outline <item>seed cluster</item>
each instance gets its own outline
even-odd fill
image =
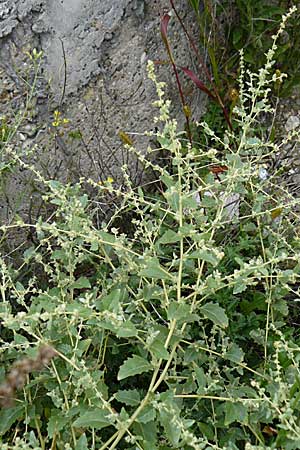
[[[15,394],[17,390],[22,388],[25,385],[27,376],[30,373],[34,371],[40,370],[47,365],[48,365],[52,358],[56,356],[57,352],[53,348],[49,346],[44,346],[39,349],[39,352],[36,359],[24,358],[14,363],[10,371],[6,377],[5,381],[0,387],[0,407],[9,407],[13,406]]]

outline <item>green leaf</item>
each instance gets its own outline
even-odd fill
[[[90,250],[93,252],[94,252],[98,251],[99,247],[99,245],[97,241],[95,240],[91,242]]]
[[[240,43],[242,36],[243,33],[241,29],[239,28],[237,28],[233,30],[233,46],[235,47]],[[237,47],[240,48],[240,46]]]
[[[197,394],[203,394],[205,393],[205,389],[207,385],[207,380],[204,371],[202,367],[195,366],[194,371],[196,376],[196,380],[198,385]]]
[[[31,431],[29,434],[29,443],[31,446],[31,447],[35,449],[35,448],[39,448],[40,441],[39,440],[35,435],[34,431]]]
[[[246,406],[245,406],[240,403],[235,403],[227,402],[225,406],[225,416],[224,425],[227,426],[233,422],[237,421],[237,422],[245,424],[247,417],[247,410]]]
[[[149,405],[145,407],[138,416],[137,421],[144,424],[148,423],[152,421],[156,418],[156,410],[150,405]]]
[[[208,249],[204,249],[200,250],[197,250],[189,254],[189,258],[200,259],[214,266],[218,265],[222,257],[222,253],[217,253],[212,250]]]
[[[67,256],[65,250],[53,250],[51,254],[51,259],[59,260],[63,261],[67,261]]]
[[[238,168],[242,169],[244,165],[243,161],[240,155],[236,153],[230,153],[226,155],[226,159],[228,162],[230,166],[234,166],[236,170]]]
[[[163,194],[172,210],[174,211],[178,211],[179,205],[179,194],[176,189],[177,188],[171,187],[172,188],[164,192],[164,194]]]
[[[122,407],[119,415],[119,419],[124,423],[125,422],[129,419],[129,415],[124,407]]]
[[[108,419],[109,413],[106,411],[100,409],[94,408],[95,409],[91,409],[84,413],[77,419],[73,422],[72,426],[77,427],[85,427],[94,428],[98,430],[99,430],[106,427],[111,425],[112,423],[110,419]]]
[[[197,350],[193,347],[187,347],[184,353],[184,362],[185,364],[189,364],[195,361],[199,358],[199,354]]]
[[[141,270],[140,275],[140,276],[147,277],[155,279],[172,279],[172,275],[167,272],[168,271],[162,268],[164,267],[161,267],[157,258],[151,258],[146,261],[146,267]]]
[[[89,450],[88,447],[88,445],[87,438],[85,434],[86,433],[82,434],[80,438],[77,442],[76,445],[75,450]]]
[[[163,338],[159,337],[155,339],[154,339],[152,343],[147,348],[153,355],[155,358],[159,359],[163,359],[168,360],[169,356],[169,353],[165,347],[164,348],[164,343],[161,339]]]
[[[76,354],[80,356],[85,352],[87,351],[90,346],[92,342],[92,339],[88,338],[89,339],[86,339],[79,341],[77,348],[77,350]]]
[[[61,410],[57,410],[53,409],[55,410],[51,410],[51,416],[48,422],[47,429],[49,437],[52,438],[55,434],[57,432],[61,431],[68,422],[68,418],[63,417],[62,412]]]
[[[123,290],[119,289],[115,289],[108,294],[108,295],[101,298],[95,302],[96,307],[100,312],[104,311],[117,312],[119,311],[119,303],[122,298],[123,292]]]
[[[56,180],[50,180],[48,183],[49,187],[50,185],[51,190],[57,191],[58,189],[58,191],[62,189],[63,187],[64,189],[64,187],[60,181]]]
[[[156,447],[157,439],[157,437],[158,425],[156,421],[151,422],[147,422],[146,424],[137,421],[133,424],[133,428],[136,436],[138,436],[142,437],[143,441],[143,447],[142,445],[143,450],[162,450],[162,446]]]
[[[120,390],[113,396],[117,399],[116,400],[127,405],[132,406],[136,406],[140,404],[140,394],[138,390],[134,389],[132,390]]]
[[[170,187],[174,186],[174,181],[171,175],[168,174],[167,171],[162,175],[161,174],[160,180],[165,184],[167,188],[172,188]],[[158,136],[158,141],[159,143],[160,139]]]
[[[81,277],[75,281],[70,287],[74,289],[91,288],[91,285],[89,279],[85,277]]]
[[[175,320],[179,323],[177,324],[186,323],[191,323],[197,321],[200,319],[198,315],[191,313],[190,314],[191,306],[189,305],[184,303],[172,302],[169,306],[167,313],[169,321],[170,320]]]
[[[164,409],[163,409],[159,412],[160,416],[160,422],[161,424],[164,428],[166,435],[170,442],[175,448],[179,442],[181,434],[181,428],[177,425],[174,414],[170,414],[169,412]]]
[[[159,240],[158,242],[162,244],[175,243],[180,241],[180,236],[175,231],[171,230],[167,230]]]
[[[112,244],[116,242],[116,237],[113,235],[109,233],[103,231],[99,231],[98,234],[99,235],[101,239],[104,244]]]
[[[152,285],[146,284],[143,289],[142,295],[144,300],[147,301],[151,300],[154,298],[160,298],[160,295],[161,293],[159,289],[155,284],[154,286]],[[159,295],[159,297],[156,296]]]
[[[280,313],[284,316],[287,316],[289,313],[289,307],[286,301],[287,300],[281,299],[277,299],[273,304],[273,308],[274,310],[279,312]]]
[[[35,247],[32,247],[28,248],[28,249],[24,251],[23,255],[25,259],[29,259],[35,255],[36,254],[36,250]]]
[[[161,403],[157,409],[159,414],[159,420],[161,424],[164,428],[166,436],[172,445],[172,448],[177,448],[177,445],[180,439],[181,433],[182,428],[178,424],[179,422],[183,422],[180,416],[180,410],[179,406],[183,406],[174,397],[174,392],[171,390],[169,390],[164,392],[159,395],[159,399]]]
[[[249,301],[245,299],[240,302],[240,307],[243,314],[247,315],[256,310],[256,309],[260,311],[266,311],[267,308],[266,299],[262,292],[254,292],[251,297]]]
[[[197,14],[198,14],[199,10],[199,1],[201,0],[190,0],[191,5]]]
[[[28,343],[28,339],[20,334],[19,333],[15,333],[14,336],[14,343],[20,345],[27,343]]]
[[[203,315],[205,317],[213,322],[222,328],[226,328],[228,325],[228,318],[226,314],[224,309],[222,308],[217,304],[211,302],[204,305],[200,308],[200,311]]]
[[[234,286],[233,290],[233,294],[238,294],[245,291],[247,289],[247,285],[240,279],[238,279]]]
[[[15,288],[17,292],[22,293],[26,290],[25,289],[23,285],[23,284],[18,281],[17,281],[15,285]]]
[[[81,318],[86,319],[90,318],[91,314],[91,309],[78,302],[75,302],[66,306],[66,312],[71,313],[78,314]]]
[[[152,365],[145,359],[139,356],[135,355],[134,356],[127,359],[122,365],[119,370],[118,375],[118,380],[121,380],[126,378],[132,376],[146,372],[152,370]]]
[[[251,330],[249,334],[250,336],[254,341],[255,342],[260,345],[264,345],[265,343],[265,332],[263,329],[257,328],[259,329],[255,329]]]
[[[102,328],[106,330],[113,331],[111,332],[116,333],[118,328],[112,322],[108,321],[97,321],[97,327]],[[90,320],[88,323],[89,325],[93,323],[90,322]],[[95,325],[95,323],[94,322],[93,325]]]
[[[217,200],[214,198],[207,195],[204,195],[201,200],[201,206],[199,207],[210,208],[215,208],[217,205]]]
[[[193,210],[194,209],[199,209],[199,203],[194,196],[188,195],[190,196],[183,196],[182,199],[182,207],[185,208]]]
[[[191,306],[187,304],[184,303],[172,302],[169,306],[167,313],[168,320],[177,320],[184,319],[190,312]]]
[[[242,349],[237,345],[234,343],[230,345],[225,355],[225,358],[235,363],[240,363],[243,361],[244,357],[244,353]]]
[[[128,321],[124,321],[126,322],[123,322],[116,332],[117,337],[122,338],[126,338],[130,337],[137,336],[138,332],[135,326],[132,322]]]
[[[195,238],[197,239],[198,234],[195,234],[195,228],[193,224],[186,224],[180,227],[179,226],[179,230],[180,236],[185,237],[192,237],[193,239]]]
[[[204,436],[209,440],[213,441],[214,439],[214,430],[212,426],[208,424],[201,422],[200,423],[199,421],[198,426]]]
[[[20,419],[24,417],[24,411],[25,411],[23,406],[16,406],[18,407],[14,407],[6,409],[2,409],[0,412],[0,435],[4,434],[9,430],[16,420]]]

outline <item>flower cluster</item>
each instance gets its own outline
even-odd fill
[[[53,128],[54,127],[58,127],[62,125],[67,125],[70,121],[69,119],[61,117],[61,112],[57,110],[55,110],[54,113],[54,119],[52,123]]]

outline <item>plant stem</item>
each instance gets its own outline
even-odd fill
[[[233,130],[233,128],[227,111],[220,96],[215,84],[210,74],[208,69],[203,60],[195,44],[193,39],[190,34],[187,30],[176,8],[175,9],[174,1],[170,0],[171,7],[174,11],[177,18],[188,39],[190,44],[194,51],[198,60],[200,67],[203,69],[208,81],[209,81],[214,92],[217,100],[219,104],[222,109],[225,119],[231,131]]]

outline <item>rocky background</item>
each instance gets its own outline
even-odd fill
[[[141,169],[134,158],[125,149],[119,133],[137,132],[131,138],[140,151],[145,152],[150,142],[142,136],[143,131],[154,129],[153,118],[155,112],[151,105],[156,98],[154,86],[148,79],[146,68],[148,59],[156,61],[158,79],[167,81],[167,94],[173,101],[173,113],[182,128],[184,122],[174,78],[160,34],[160,18],[169,7],[169,1],[149,0],[9,0],[0,2],[0,93],[2,134],[22,118],[22,122],[13,139],[14,145],[19,153],[30,150],[27,160],[34,163],[45,177],[74,182],[84,175],[101,182],[110,177],[121,184],[120,167],[127,162],[132,177],[138,184],[141,179]],[[0,195],[0,220],[6,223],[18,214],[30,220],[39,215],[42,207],[39,183],[34,174],[27,170],[20,168],[11,175],[2,177]],[[189,53],[189,46],[178,23],[173,19],[169,25],[170,39],[179,65],[193,67],[193,59]],[[183,85],[194,118],[199,119],[205,106],[205,99],[189,81],[183,79]],[[180,0],[176,4],[189,28],[196,38],[196,26],[186,0]],[[44,52],[39,76],[35,79],[32,63],[28,55],[35,48]],[[59,127],[55,127],[55,111],[59,111]],[[35,84],[35,94],[30,98],[30,85]],[[6,157],[2,151],[2,164]]]

